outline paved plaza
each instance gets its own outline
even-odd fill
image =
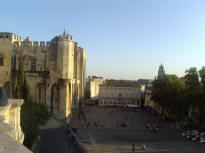
[[[141,110],[139,110],[136,112],[126,111],[122,111],[116,108],[99,108],[95,106],[89,106],[87,110],[87,121],[80,121],[77,112],[73,113],[72,127],[78,128],[78,136],[80,140],[84,145],[90,153],[127,153],[133,151],[132,146],[134,143],[135,147],[135,152],[144,153],[142,152],[159,153],[184,153],[182,152],[191,153],[205,153],[205,144],[199,144],[199,142],[193,142],[181,136],[183,130],[175,129],[159,128],[159,132],[150,132],[149,129],[145,128],[146,123],[166,125],[170,123],[164,121],[157,116],[148,113]],[[93,122],[99,122],[99,126],[102,121],[104,126],[103,129],[101,126],[95,127]],[[126,122],[127,127],[125,128],[117,126],[122,122]],[[142,144],[146,145],[146,149],[142,151]],[[90,122],[90,124],[87,129],[87,123]]]

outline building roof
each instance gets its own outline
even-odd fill
[[[100,86],[107,87],[140,87],[142,86],[135,81],[131,81],[119,80],[106,80],[106,82],[105,83],[100,85]]]

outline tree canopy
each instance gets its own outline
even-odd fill
[[[187,117],[187,112],[191,110],[195,110],[195,115],[194,117],[198,119],[200,122],[204,122],[205,120],[203,119],[205,114],[205,67],[202,67],[198,72],[196,68],[197,67],[191,67],[185,71],[185,76],[181,79],[177,78],[179,77],[166,75],[164,77],[157,79],[153,81],[153,88],[152,92],[153,100],[161,106],[164,111],[169,114],[169,117],[175,118],[175,117],[179,119],[180,118]]]
[[[175,76],[173,76],[165,75],[165,76],[159,79],[153,81],[153,87],[152,94],[154,101],[158,103],[161,107],[162,105],[163,110],[170,114],[171,116],[176,117],[180,116],[181,111],[182,113],[183,105],[182,96],[185,86],[185,85],[184,81]]]

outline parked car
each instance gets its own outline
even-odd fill
[[[200,135],[200,137],[205,137],[205,132],[201,132]]]
[[[191,138],[191,133],[188,133],[186,136],[186,138]]]
[[[192,131],[187,131],[186,136],[186,138],[191,138],[192,137],[191,132]]]
[[[200,135],[198,134],[192,137],[192,141],[196,141],[200,140]]]
[[[186,131],[182,133],[182,137],[183,135],[184,137],[187,135],[187,131]]]
[[[191,133],[192,136],[199,134],[199,131],[197,130],[192,130]]]
[[[192,139],[193,137],[195,141],[195,136],[196,138],[198,134],[199,136],[199,131],[195,130],[193,130],[192,129],[191,134],[189,138]]]
[[[205,137],[201,137],[200,139],[200,143],[205,143]]]
[[[182,137],[183,135],[184,137],[190,134],[192,132],[190,131],[186,131],[182,133]]]

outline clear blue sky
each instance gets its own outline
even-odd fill
[[[130,79],[135,80],[141,78],[146,78],[151,79],[157,75],[158,68],[162,61],[165,68],[166,73],[179,75],[183,77],[185,69],[195,66],[199,69],[205,64],[205,0],[19,0],[15,1],[11,0],[0,0],[0,31],[7,32],[12,32],[23,37],[30,36],[31,40],[39,41],[43,40],[47,41],[62,33],[65,26],[67,30],[81,46],[87,50],[87,75],[93,75],[102,76],[106,78],[121,79]]]

